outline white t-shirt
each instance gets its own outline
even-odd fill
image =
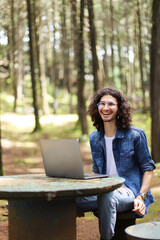
[[[108,137],[104,136],[105,140],[106,150],[106,174],[110,175],[111,176],[119,176],[117,170],[113,153],[113,139],[116,137]],[[121,192],[127,191],[129,195],[130,194],[134,196],[133,192],[128,188],[127,188],[125,184],[123,184],[122,187],[121,187],[117,189]]]
[[[113,176],[118,176],[117,168],[116,166],[114,157],[113,152],[113,139],[116,137],[109,137],[103,136],[105,137],[106,153],[106,174]]]

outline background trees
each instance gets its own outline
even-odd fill
[[[0,16],[0,58],[1,92],[14,97],[13,106],[12,108],[15,112],[24,111],[32,111],[35,115],[35,130],[40,129],[40,124],[39,120],[40,114],[68,112],[73,113],[78,113],[82,134],[86,134],[87,130],[86,110],[88,102],[94,91],[100,87],[114,86],[127,94],[135,110],[143,111],[144,112],[149,111],[151,101],[152,130],[152,149],[159,142],[153,139],[160,139],[160,130],[154,130],[155,122],[159,121],[159,87],[159,70],[160,62],[158,52],[159,44],[159,0],[150,1],[136,0],[132,1],[124,0],[95,0],[48,0],[47,2],[43,0],[36,1],[30,0],[1,0],[0,5],[2,10]],[[154,157],[160,162],[160,153]],[[4,109],[2,105],[3,111],[7,111],[12,109]],[[152,16],[152,2],[153,4],[153,19]],[[150,62],[150,51],[151,53],[151,65]]]
[[[160,41],[157,39],[160,39],[160,1],[156,0],[154,0],[153,3],[153,13],[152,20],[153,26],[152,31],[152,35],[151,56],[151,104],[151,108],[152,126],[151,130],[152,142],[152,152],[153,158],[156,162],[160,161],[160,110]]]

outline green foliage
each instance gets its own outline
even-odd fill
[[[156,187],[159,186],[160,180],[160,163],[156,163],[156,169],[154,171],[154,181],[152,183],[152,187]]]
[[[7,201],[5,200],[0,200],[0,221],[7,221],[8,219],[8,215],[6,207]]]
[[[13,108],[13,105],[14,99],[13,95],[9,94],[6,92],[0,92],[1,109],[1,113],[8,112],[12,112]]]
[[[156,165],[156,169],[154,170],[154,174],[158,177],[160,178],[160,163],[157,163]]]
[[[40,120],[42,127],[41,131],[30,136],[31,140],[38,138],[42,135],[46,134],[50,138],[63,138],[68,137],[75,138],[81,138],[81,130],[80,125],[78,121],[78,116],[76,115],[76,111],[77,99],[76,94],[72,94],[72,102],[73,110],[74,114],[67,115],[70,111],[69,103],[71,99],[69,94],[62,89],[58,90],[58,94],[57,100],[58,102],[57,113],[54,118],[54,115],[42,116],[41,115]],[[148,140],[149,148],[151,143],[151,135],[150,131],[151,127],[151,120],[149,112],[145,114],[138,112],[134,111],[133,116],[133,125],[143,129],[145,132]],[[20,113],[26,112],[26,120],[32,110],[30,107],[30,104],[32,99],[30,93],[30,86],[29,75],[26,79],[26,89],[28,89],[27,97],[24,104],[24,101],[19,108],[20,119],[22,115],[23,118],[22,122],[25,122],[25,115]],[[1,93],[2,110],[2,114],[6,112],[11,112],[13,108],[13,100],[14,102],[13,96],[5,92]],[[88,115],[87,119],[88,123],[88,132],[90,133],[95,130],[95,128],[92,123],[90,118]],[[61,121],[63,126],[57,127],[58,120],[63,118],[65,121]],[[50,112],[53,112],[53,105],[50,105]],[[13,135],[13,133],[9,133],[6,127],[6,134]],[[12,124],[12,121],[8,122],[10,128]],[[32,116],[32,125],[34,121],[34,119]],[[87,106],[90,100],[88,97]],[[53,119],[53,123],[52,120],[50,120]],[[16,136],[15,139],[16,142]],[[26,139],[23,140],[26,141]],[[66,117],[66,122],[65,120]],[[12,120],[15,121],[17,120]]]
[[[146,114],[140,113],[138,112],[137,114],[136,110],[133,115],[133,125],[144,130],[145,131],[148,142],[149,147],[151,150],[151,119],[150,114],[148,111]]]
[[[23,160],[21,159],[17,159],[16,162],[18,164],[23,164]]]

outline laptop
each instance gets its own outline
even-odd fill
[[[78,139],[41,139],[40,142],[45,172],[47,176],[52,177],[62,178],[83,179],[88,179],[101,178],[108,177],[108,175],[104,174],[84,174],[83,166],[81,156],[80,148]]]

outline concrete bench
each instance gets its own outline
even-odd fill
[[[127,235],[127,239],[130,240],[146,240],[144,239],[151,240],[160,240],[160,222],[148,222],[146,223],[142,223],[135,225],[127,227],[125,231]]]

